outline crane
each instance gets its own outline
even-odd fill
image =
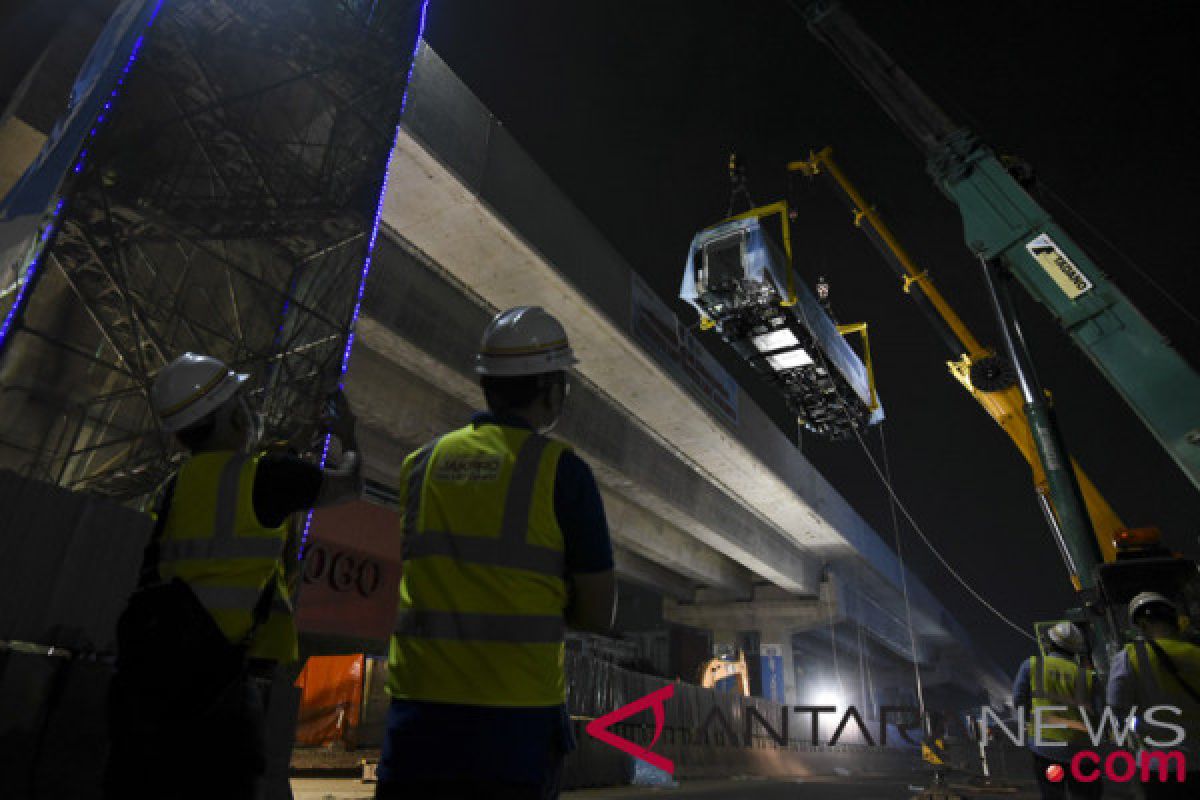
[[[1193,618],[1200,607],[1200,568],[1193,559],[1173,558],[1149,531],[1119,531],[1114,561],[1106,563],[1084,506],[1086,483],[1069,464],[1042,392],[1033,376],[1028,351],[1013,311],[1007,284],[1015,280],[1051,314],[1138,416],[1196,488],[1200,488],[1200,376],[1024,187],[1025,170],[1000,156],[966,127],[957,124],[868,36],[836,0],[816,0],[805,11],[810,31],[830,48],[925,156],[928,174],[961,213],[966,244],[981,263],[1007,356],[1053,505],[1049,517],[1085,609],[1097,617],[1099,633],[1110,656],[1129,627],[1123,607],[1136,591],[1152,586],[1176,598]],[[930,282],[906,272],[909,288],[919,285],[930,305],[936,305]],[[978,375],[986,380],[988,370],[977,367]]]
[[[878,45],[866,35],[840,3],[821,1],[810,4],[806,11],[810,31],[833,51],[927,158],[927,170],[937,186],[960,209],[966,244],[981,260],[997,262],[1052,314],[1073,340],[1126,401],[1193,484],[1200,489],[1200,374],[1177,352],[1022,185],[1019,173],[968,129],[952,121]]]
[[[870,204],[836,161],[831,146],[809,154],[807,159],[790,162],[786,167],[789,172],[826,182],[849,206],[854,223],[867,237],[901,279],[903,291],[915,302],[946,347],[951,359],[946,362],[950,373],[1006,433],[1030,466],[1039,503],[1060,547],[1064,547],[1046,474],[1038,454],[1033,433],[1023,410],[1024,401],[1019,389],[1013,384],[1011,367],[991,348],[984,346],[937,288],[929,271],[920,267],[874,207]],[[1072,461],[1093,532],[1104,561],[1112,561],[1115,554],[1113,539],[1126,526],[1078,464]],[[1073,572],[1070,577],[1076,589],[1080,588],[1080,577]]]

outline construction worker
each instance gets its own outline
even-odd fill
[[[1146,726],[1144,717],[1138,713],[1139,758],[1153,764],[1156,759],[1152,754],[1155,750],[1176,751],[1183,755],[1186,766],[1186,781],[1179,784],[1175,768],[1165,770],[1167,780],[1160,780],[1159,769],[1150,769],[1142,788],[1146,798],[1194,798],[1200,795],[1200,647],[1184,638],[1179,625],[1179,609],[1174,602],[1162,594],[1148,591],[1136,595],[1129,604],[1128,617],[1140,635],[1113,658],[1107,688],[1107,703],[1123,720],[1133,713],[1159,706],[1169,706],[1179,710],[1178,714],[1161,711],[1154,714],[1156,722],[1178,725],[1184,735],[1182,741],[1168,746],[1174,735],[1168,728]]]
[[[565,706],[564,627],[603,632],[610,629],[616,604],[611,545],[601,499],[590,469],[566,445],[545,435],[558,421],[570,388],[566,370],[576,362],[562,325],[540,307],[516,307],[498,314],[485,329],[475,366],[489,410],[474,415],[469,425],[437,438],[405,459],[400,482],[404,558],[397,623],[390,645],[388,691],[392,699],[378,777],[377,798],[557,798],[563,758],[575,746]]]
[[[1081,630],[1072,623],[1063,621],[1051,626],[1043,640],[1044,655],[1035,655],[1022,664],[1013,687],[1013,706],[1019,711],[1024,708],[1029,746],[1033,760],[1033,769],[1043,798],[1100,798],[1104,787],[1101,781],[1087,782],[1076,780],[1069,763],[1075,753],[1092,745],[1082,717],[1083,711],[1096,720],[1098,689],[1095,672],[1078,664],[1075,658],[1086,653],[1086,640]],[[1060,707],[1052,711],[1042,710],[1048,707]]]
[[[160,496],[154,532],[146,550],[139,587],[118,624],[118,661],[110,698],[111,751],[104,785],[106,798],[257,798],[266,763],[264,721],[267,694],[276,665],[297,659],[297,638],[282,560],[291,514],[360,496],[362,482],[353,415],[340,391],[332,400],[327,425],[343,446],[341,468],[326,470],[290,455],[266,455],[259,447],[260,427],[241,390],[249,376],[233,372],[219,359],[187,352],[163,369],[155,379],[150,398],[162,425],[190,454]]]

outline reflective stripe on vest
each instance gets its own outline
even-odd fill
[[[419,513],[419,503],[412,502],[411,498],[419,498],[423,487],[429,455],[436,446],[437,440],[424,449],[414,464],[409,487],[402,558],[407,561],[432,556],[446,556],[462,562],[521,569],[555,577],[563,575],[564,560],[563,551],[526,543],[526,535],[537,475],[548,440],[540,436],[529,436],[517,456],[510,480],[499,537],[485,537],[441,531],[423,531],[416,535],[416,518]]]
[[[1045,741],[1076,742],[1087,738],[1085,732],[1071,728],[1056,727],[1064,722],[1083,723],[1081,708],[1090,708],[1092,700],[1091,693],[1094,682],[1092,673],[1081,668],[1072,661],[1058,656],[1043,657],[1038,655],[1030,658],[1030,674],[1032,705],[1035,713],[1039,708],[1059,707],[1056,711],[1042,713],[1041,739]],[[1036,719],[1032,713],[1027,724],[1030,731],[1034,731]]]
[[[1176,707],[1182,713],[1178,716],[1164,711],[1155,715],[1159,718],[1184,727],[1184,739],[1182,745],[1172,748],[1187,751],[1191,770],[1191,760],[1200,757],[1200,704],[1196,703],[1170,672],[1162,665],[1158,656],[1144,639],[1140,638],[1126,645],[1125,652],[1138,689],[1138,715],[1150,707],[1166,705]],[[1164,651],[1188,684],[1200,692],[1200,647],[1182,640],[1171,638],[1155,638],[1156,642]],[[1146,739],[1170,739],[1173,735],[1161,729],[1157,734],[1151,727],[1150,732],[1141,742],[1146,749],[1154,749]]]
[[[1033,699],[1044,699],[1047,705],[1064,705],[1070,707],[1089,706],[1091,702],[1090,694],[1092,678],[1090,672],[1085,673],[1085,680],[1079,680],[1080,668],[1071,661],[1057,657],[1051,657],[1058,663],[1054,666],[1067,665],[1074,671],[1070,680],[1072,693],[1068,695],[1053,691],[1046,686],[1045,663],[1040,655],[1032,657],[1030,673],[1031,679],[1031,695]]]
[[[1137,678],[1141,704],[1144,708],[1161,703],[1181,707],[1191,718],[1184,723],[1190,728],[1199,724],[1200,704],[1196,703],[1173,675],[1161,664],[1158,656],[1144,639],[1139,638],[1127,645],[1126,650],[1132,671]],[[1168,638],[1159,638],[1155,640],[1193,690],[1200,691],[1200,647],[1187,642]]]
[[[432,556],[443,556],[465,563],[521,569],[555,577],[563,576],[564,552],[531,544],[526,539],[537,474],[549,440],[541,435],[531,435],[524,441],[515,459],[505,499],[499,537],[488,537],[439,531],[418,531],[417,522],[420,512],[420,501],[431,455],[435,451],[440,438],[423,448],[415,459],[409,481],[404,523],[403,559],[407,562]],[[487,636],[480,636],[481,627],[465,627],[455,636],[453,624],[447,619],[427,638],[475,640],[488,640]],[[412,615],[400,614],[395,632],[400,635],[422,637],[421,627],[411,625]],[[498,640],[540,642],[556,640],[544,638],[544,627],[532,629],[530,638],[506,637]],[[492,617],[497,625],[504,625],[503,620],[530,620],[531,626],[544,625],[544,617]],[[557,639],[562,641],[565,630],[560,616]],[[483,615],[453,614],[458,619]]]
[[[408,457],[402,476],[403,569],[397,621],[390,648],[388,692],[394,697],[485,706],[551,706],[565,700],[562,667],[566,594],[562,538],[553,509],[554,478],[563,444],[518,428],[484,425],[464,428],[441,437]]]
[[[160,559],[166,561],[223,558],[277,558],[282,552],[282,543],[277,540],[253,538],[233,538],[229,540],[214,539],[171,541],[161,543],[160,549]]]
[[[186,581],[230,641],[236,643],[245,639],[253,623],[253,611],[269,581],[276,583],[268,617],[256,632],[249,652],[252,657],[288,661],[296,658],[297,638],[280,557],[286,540],[286,527],[264,528],[253,511],[253,485],[260,456],[229,452],[197,454],[180,468],[159,547],[159,572],[165,580],[177,577]]]
[[[518,642],[552,643],[562,641],[565,633],[565,623],[562,616],[514,616],[444,611],[424,611],[407,609],[400,612],[395,630],[396,635],[433,639],[458,640],[471,640],[489,642]]]

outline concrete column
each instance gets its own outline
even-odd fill
[[[792,647],[792,629],[782,627],[770,627],[762,630],[760,637],[760,655],[777,654],[781,656],[781,668],[783,680],[784,702],[790,705],[798,704],[794,655]],[[764,684],[766,683],[766,675],[764,670]],[[770,691],[764,686],[764,693]]]

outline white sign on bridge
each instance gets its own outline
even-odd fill
[[[682,324],[666,304],[637,275],[632,275],[632,329],[635,338],[670,371],[705,398],[718,414],[734,425],[738,423],[738,387],[736,382],[704,348],[693,331]]]

